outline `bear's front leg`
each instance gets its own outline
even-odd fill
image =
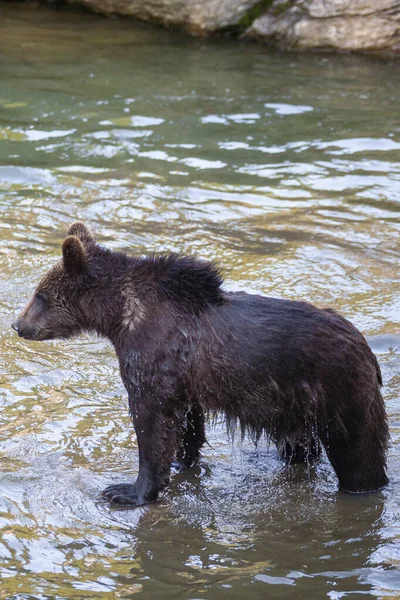
[[[147,404],[140,407],[135,406],[133,413],[133,419],[139,447],[139,473],[136,482],[132,484],[126,483],[110,485],[102,492],[102,496],[109,500],[113,504],[139,506],[156,501],[159,493],[169,483],[171,462],[179,446],[184,416],[178,413],[162,410],[159,405],[154,411]]]

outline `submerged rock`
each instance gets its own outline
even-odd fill
[[[260,4],[259,0],[77,0],[83,5],[96,12],[107,14],[115,14],[131,16],[143,20],[157,22],[164,25],[179,26],[195,33],[202,33],[213,32],[235,26],[255,5]]]
[[[357,51],[384,51],[395,52],[400,50],[400,0],[275,0],[266,12],[254,21],[245,33],[246,37],[258,39],[281,47],[293,49],[327,49]]]

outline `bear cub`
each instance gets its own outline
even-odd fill
[[[71,224],[62,246],[62,258],[41,280],[29,303],[12,326],[21,337],[30,340],[68,338],[83,331],[93,331],[109,339],[115,348],[139,445],[139,473],[135,482],[108,486],[102,495],[113,503],[123,505],[140,505],[154,501],[169,482],[171,462],[177,458],[183,467],[190,467],[196,462],[205,439],[205,415],[223,412],[231,427],[237,423],[257,441],[264,434],[277,445],[278,450],[287,461],[302,461],[318,457],[322,445],[337,475],[340,488],[352,493],[374,491],[387,484],[386,457],[389,435],[384,403],[380,392],[381,376],[378,363],[362,334],[348,321],[331,309],[319,309],[308,303],[224,291],[220,272],[212,263],[174,254],[140,257],[112,251],[98,244],[82,222]]]

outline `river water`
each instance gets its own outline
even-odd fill
[[[109,20],[83,13],[58,11],[0,3],[0,348],[0,599],[111,599],[115,598],[222,599],[400,597],[400,236],[400,72],[398,63],[364,57],[272,54],[262,47],[223,40],[204,41],[125,21]],[[174,250],[215,259],[225,270],[227,287],[336,307],[365,333],[381,364],[392,439],[389,457],[390,486],[377,494],[353,496],[338,492],[335,476],[326,458],[313,467],[284,467],[273,446],[228,441],[222,422],[210,428],[200,467],[173,476],[171,486],[157,504],[132,510],[112,510],[98,495],[111,482],[133,479],[138,467],[137,448],[113,351],[105,341],[91,337],[47,343],[24,342],[10,328],[10,322],[27,300],[42,273],[59,257],[61,243],[70,221],[81,218],[112,248],[135,252]]]

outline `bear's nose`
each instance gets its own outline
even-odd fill
[[[17,333],[19,329],[19,325],[18,321],[16,321],[12,323],[11,326]]]

